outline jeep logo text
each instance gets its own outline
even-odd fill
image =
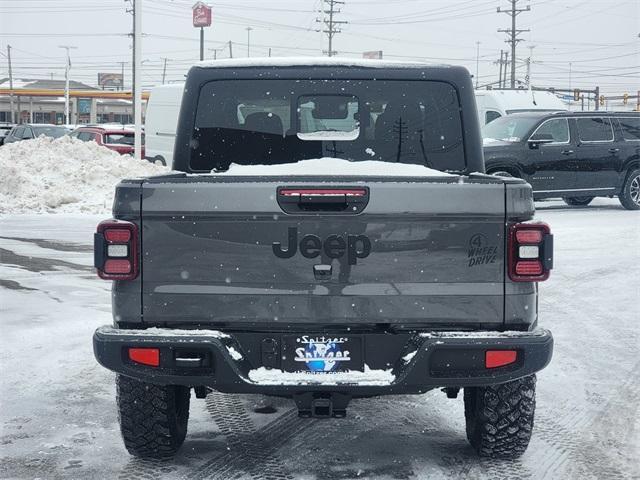
[[[280,242],[273,242],[272,248],[275,255],[280,258],[290,258],[294,256],[299,248],[302,255],[306,258],[316,258],[323,252],[328,258],[335,259],[342,257],[346,254],[349,265],[355,265],[358,258],[365,258],[371,253],[371,243],[368,237],[364,235],[348,235],[346,241],[343,236],[335,235],[330,235],[323,242],[319,236],[308,234],[303,236],[298,245],[298,232],[296,227],[288,227],[288,244],[285,250]]]

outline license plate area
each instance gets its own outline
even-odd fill
[[[363,337],[355,335],[325,334],[311,334],[289,335],[283,336],[283,347],[282,370],[286,372],[300,372],[317,374],[350,371],[364,371],[363,344]]]

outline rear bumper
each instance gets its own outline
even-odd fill
[[[257,393],[279,395],[290,395],[307,392],[340,392],[356,397],[392,394],[421,393],[437,387],[460,387],[498,384],[533,374],[546,366],[552,358],[553,338],[549,330],[539,329],[528,332],[416,332],[398,335],[393,341],[399,348],[377,348],[396,334],[384,333],[362,334],[365,344],[375,344],[377,354],[367,353],[364,372],[329,374],[284,373],[277,369],[266,369],[256,364],[255,355],[241,347],[246,345],[247,333],[237,334],[208,330],[178,330],[154,328],[145,330],[123,330],[105,326],[96,330],[93,337],[94,353],[99,363],[109,370],[147,382],[163,385],[207,386],[226,393]],[[159,348],[161,364],[157,367],[136,364],[128,358],[128,348]],[[484,368],[486,350],[517,350],[517,359],[513,364],[495,368]],[[193,364],[177,360],[195,356],[201,360]]]

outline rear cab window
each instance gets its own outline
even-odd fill
[[[580,142],[612,142],[614,138],[614,135],[610,119],[607,117],[585,117],[587,118],[577,117],[576,122]]]
[[[266,80],[217,80],[206,83],[200,90],[193,136],[191,140],[190,169],[194,171],[228,170],[230,163],[246,165],[272,165],[326,157],[340,158],[352,161],[376,160],[424,165],[439,170],[460,171],[466,168],[459,97],[453,85],[439,81],[379,80]]]

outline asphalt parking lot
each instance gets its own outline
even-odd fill
[[[419,396],[391,397],[353,401],[346,419],[316,420],[299,419],[291,401],[276,400],[274,413],[255,413],[253,408],[260,398],[211,394],[205,401],[192,398],[189,434],[178,457],[164,461],[141,461],[129,456],[122,445],[116,415],[114,375],[95,363],[90,339],[95,327],[111,322],[109,283],[96,279],[92,269],[91,234],[99,218],[91,215],[7,215],[0,217],[0,478],[122,478],[313,479],[562,478],[591,479],[638,478],[637,458],[640,454],[640,375],[638,319],[640,315],[640,217],[637,212],[623,210],[616,200],[597,200],[587,208],[570,208],[559,202],[538,203],[537,218],[549,222],[556,236],[556,265],[551,280],[541,285],[540,322],[555,335],[555,354],[551,365],[539,374],[535,431],[528,452],[518,461],[496,461],[477,458],[465,440],[462,398],[450,400],[438,390]]]

